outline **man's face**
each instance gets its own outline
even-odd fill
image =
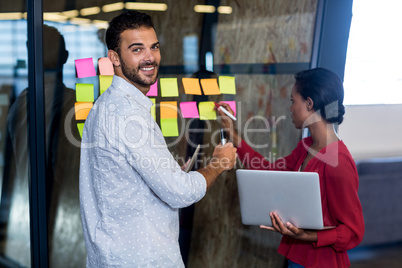
[[[152,28],[140,27],[142,28],[126,30],[121,34],[121,40],[119,57],[120,59],[121,71],[124,77],[141,91],[146,93],[149,89],[149,86],[155,83],[157,78],[161,56],[160,57],[159,43],[154,29]]]

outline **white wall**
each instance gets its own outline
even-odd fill
[[[354,159],[363,159],[381,157],[393,157],[402,156],[402,105],[354,105],[350,106],[346,106],[346,111],[343,123],[339,127],[338,132],[341,138],[349,149]]]

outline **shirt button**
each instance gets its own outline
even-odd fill
[[[128,94],[126,94],[126,97],[130,97],[130,95]]]

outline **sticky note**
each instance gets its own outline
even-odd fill
[[[202,88],[203,91],[205,95],[219,95],[221,94],[218,86],[217,79],[213,78],[214,79],[202,79],[200,80]]]
[[[92,84],[76,83],[76,101],[79,102],[94,102],[94,85]]]
[[[217,116],[216,117],[216,112],[214,109],[215,105],[214,102],[200,102],[199,105],[199,110],[200,120],[216,120]]]
[[[160,82],[161,94],[162,97],[175,97],[179,96],[177,78],[162,78],[158,81]]]
[[[150,86],[150,89],[146,95],[147,96],[158,96],[158,82],[156,81],[155,83]]]
[[[182,78],[182,81],[185,93],[187,94],[198,95],[202,95],[199,79],[197,78]]]
[[[151,114],[153,117],[155,121],[156,119],[156,109],[155,102],[155,98],[150,98],[150,100],[151,100],[153,104],[151,108]]]
[[[96,73],[92,58],[85,58],[83,59],[79,59],[75,60],[76,73],[78,78],[80,78],[96,76]]]
[[[219,87],[221,94],[236,94],[235,79],[235,77],[223,76],[219,76]]]
[[[164,118],[177,118],[177,101],[173,101],[171,102],[160,102],[160,115],[161,119]]]
[[[93,106],[93,103],[89,102],[76,102],[75,105],[75,116],[76,120],[86,120],[87,117],[90,111]]]
[[[114,68],[112,63],[108,57],[103,57],[98,59],[98,66],[99,74],[102,75],[113,76],[114,74]]]
[[[100,94],[104,93],[110,86],[112,82],[113,78],[113,76],[109,75],[99,75],[99,80]]]
[[[181,102],[180,104],[180,108],[182,115],[183,118],[199,118],[199,114],[197,106],[197,102]]]
[[[161,118],[161,130],[164,137],[177,137],[179,134],[178,127],[177,118]]]
[[[77,123],[77,126],[81,139],[82,137],[84,125],[84,123]]]
[[[234,116],[236,116],[236,102],[234,101],[220,101],[227,104],[228,104],[233,111],[234,112]]]

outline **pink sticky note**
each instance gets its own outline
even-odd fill
[[[102,75],[114,75],[114,70],[113,65],[109,58],[107,57],[101,57],[103,58],[99,58],[98,62],[98,66],[99,74]]]
[[[197,106],[197,102],[181,102],[180,105],[180,107],[183,119],[184,118],[199,118],[199,114]]]
[[[80,78],[95,76],[96,76],[96,73],[92,58],[85,58],[83,59],[79,59],[75,60],[75,62],[77,77]]]
[[[236,102],[234,101],[220,101],[227,104],[228,104],[233,111],[234,112],[234,116],[236,116]]]
[[[158,82],[156,81],[155,83],[150,86],[150,89],[146,95],[147,96],[158,96]]]

